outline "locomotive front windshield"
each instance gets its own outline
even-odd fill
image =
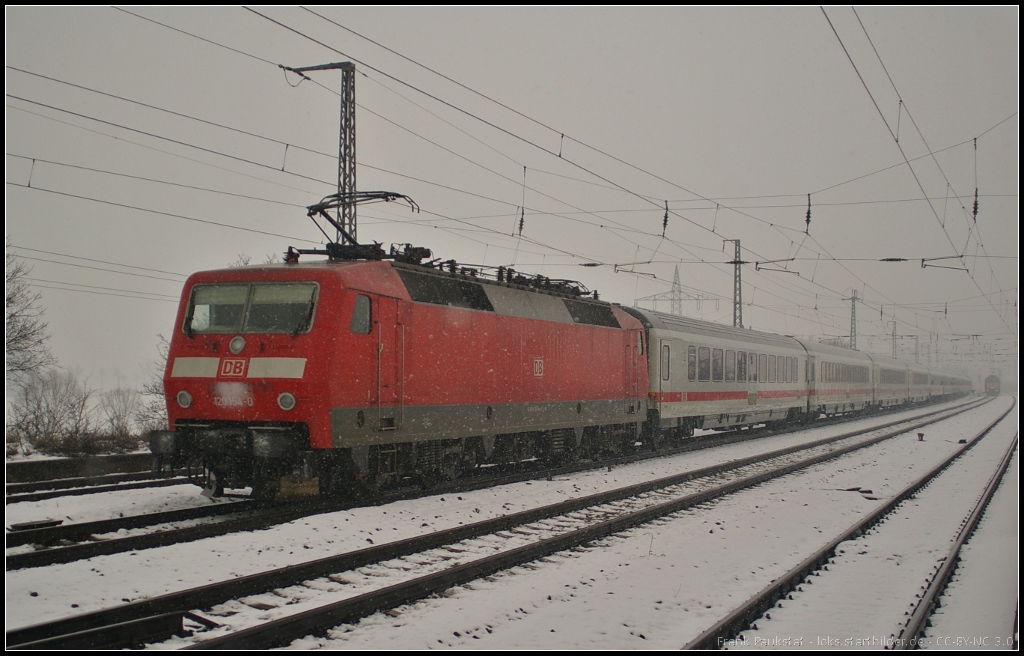
[[[316,283],[254,283],[250,284],[207,284],[194,286],[185,322],[185,332],[189,334],[196,333],[289,333],[296,334],[308,331],[311,325],[315,308],[317,287]]]

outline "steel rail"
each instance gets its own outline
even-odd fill
[[[455,528],[451,530],[403,540],[249,576],[153,598],[7,632],[7,647],[32,648],[35,642],[51,636],[73,634],[91,628],[129,623],[147,615],[187,611],[196,608],[206,608],[231,599],[263,592],[340,571],[348,570],[474,537],[508,529],[524,524],[625,498],[698,478],[711,476],[793,453],[825,445],[903,424],[899,429],[773,472],[767,472],[746,480],[745,485],[752,485],[884,440],[976,407],[972,405],[930,412],[922,416],[891,422],[757,455],[656,480]],[[716,497],[742,488],[742,481],[717,488]],[[701,503],[712,497],[700,493],[687,497],[691,504]],[[662,504],[663,514],[676,511]],[[922,417],[941,415],[946,416],[922,421]],[[594,539],[581,533],[583,543]],[[558,544],[549,540],[545,544]]]
[[[713,649],[720,648],[744,630],[774,604],[795,589],[810,574],[826,565],[833,556],[838,545],[845,541],[859,537],[889,514],[904,501],[941,473],[952,463],[974,446],[1011,412],[1016,404],[1015,400],[1013,405],[965,444],[931,470],[920,477],[877,509],[854,524],[848,529],[812,554],[733,611],[707,629],[682,649]]]
[[[726,483],[544,540],[355,597],[191,645],[186,649],[263,649],[287,645],[294,640],[312,634],[322,634],[336,625],[357,620],[375,612],[406,604],[497,572],[594,541],[601,538],[764,482],[872,445],[916,429],[927,424],[919,423],[845,447],[772,470]],[[754,459],[760,461],[767,459],[766,454]]]
[[[120,473],[34,481],[9,483],[6,484],[6,495],[22,494],[32,492],[68,489],[80,487],[89,487],[126,482],[161,479],[184,475],[182,471],[171,475],[162,473],[156,474],[152,472],[137,472],[135,473]]]
[[[973,535],[982,517],[1008,469],[1019,442],[1019,432],[1004,455],[996,472],[989,482],[986,489],[963,526],[957,538],[938,570],[928,582],[927,587],[914,611],[895,640],[893,645],[897,649],[909,649],[918,647],[931,615],[938,604],[939,598],[956,569],[962,547]]]
[[[99,485],[69,489],[17,494],[7,494],[5,498],[5,505],[23,502],[32,502],[70,496],[80,496],[110,492],[189,484],[189,480],[182,478],[172,478],[170,479],[154,479],[140,482],[117,484]]]
[[[158,533],[97,541],[7,556],[6,568],[11,570],[70,562],[96,556],[151,548],[212,537],[236,531],[251,530],[316,514],[348,509],[357,504],[349,500],[311,502],[294,506],[298,514],[285,513],[263,519],[253,517],[246,521],[213,523],[205,526],[171,530]],[[477,476],[458,480],[410,495],[406,489],[370,499],[369,504],[378,505],[405,498],[414,498],[431,494],[467,491],[529,480],[537,477],[562,475],[604,466],[616,466],[657,457],[666,457],[700,448],[718,446],[765,437],[761,430],[734,431],[726,437],[716,435],[693,439],[680,447],[552,468],[501,475]],[[144,515],[130,518],[117,519],[63,526],[51,526],[7,533],[6,548],[30,543],[47,546],[63,542],[90,539],[95,534],[195,518],[187,511],[171,511],[167,514]],[[992,399],[981,399],[950,408],[945,408],[917,415],[915,420],[959,409],[971,409]],[[900,419],[881,424],[870,430],[876,430],[903,423],[912,419]],[[228,511],[208,511],[209,515],[225,514]],[[843,434],[835,439],[841,439],[850,434]]]
[[[45,545],[57,544],[64,541],[78,541],[92,539],[96,534],[111,533],[123,529],[131,529],[166,523],[192,520],[246,511],[266,505],[257,501],[241,500],[236,502],[123,517],[79,523],[9,531],[5,536],[5,545],[8,549],[26,544]],[[17,565],[13,567],[8,561],[7,569],[20,569]]]

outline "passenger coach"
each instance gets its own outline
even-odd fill
[[[694,429],[713,429],[801,419],[806,411],[805,371],[807,356],[804,346],[793,338],[715,324],[647,310],[623,308],[642,322],[647,331],[651,351],[648,372],[651,428],[658,427],[666,438],[692,436]]]

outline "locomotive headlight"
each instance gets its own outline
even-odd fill
[[[241,352],[244,348],[246,344],[244,337],[240,336],[236,336],[230,340],[229,345],[229,349],[231,353],[236,355]]]
[[[191,405],[193,400],[191,395],[185,390],[178,391],[177,398],[178,405],[185,409],[189,408]]]
[[[282,410],[289,411],[295,407],[296,403],[295,397],[291,393],[283,392],[277,397],[277,403]]]

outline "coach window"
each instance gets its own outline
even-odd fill
[[[747,353],[743,351],[738,351],[736,358],[737,367],[736,376],[736,380],[739,382],[747,382]]]
[[[785,380],[783,382],[789,383],[792,382],[791,373],[791,362],[792,358],[788,356],[780,359],[780,364],[784,370],[784,375]],[[781,374],[780,378],[784,377]]]
[[[725,350],[725,380],[728,382],[732,382],[736,380],[736,352],[732,350]]]
[[[749,353],[749,363],[748,376],[750,382],[757,382],[758,378],[758,355],[755,353]]]
[[[662,345],[661,360],[661,366],[662,380],[668,381],[670,378],[670,347],[667,343]]]
[[[695,346],[688,346],[688,363],[687,376],[689,381],[695,381],[697,378],[697,350]]]
[[[360,294],[356,296],[350,327],[353,334],[369,334],[371,330],[371,302],[369,297]]]
[[[724,364],[724,354],[722,349],[712,349],[712,377],[714,382],[720,382],[723,380]]]
[[[793,356],[791,366],[791,372],[792,382],[799,383],[799,373],[798,358]]]
[[[775,355],[768,355],[768,382],[772,383],[776,382],[777,364]]]
[[[710,381],[711,377],[711,361],[710,348],[706,347],[700,347],[698,350],[698,379],[701,381]]]
[[[759,382],[768,382],[768,358],[767,354],[759,354],[758,378]]]

